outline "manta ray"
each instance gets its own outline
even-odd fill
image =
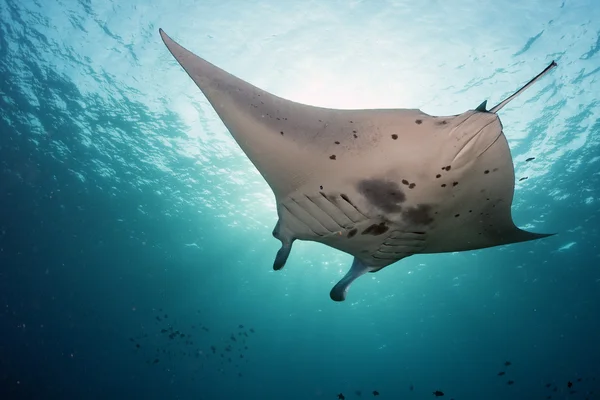
[[[329,291],[332,301],[343,301],[352,282],[366,272],[375,272],[411,255],[465,251],[534,240],[553,235],[529,232],[518,228],[513,221],[511,213],[515,181],[513,161],[498,112],[508,103],[557,65],[554,61],[543,71],[511,96],[489,110],[485,101],[475,109],[454,116],[433,116],[416,109],[331,109],[302,104],[279,97],[252,85],[199,57],[174,41],[161,28],[159,32],[167,48],[203,93],[239,146],[258,170],[274,193],[278,218],[272,234],[282,243],[272,266],[277,271],[284,267],[295,240],[318,242],[354,256],[349,272]]]

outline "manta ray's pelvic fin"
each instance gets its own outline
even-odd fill
[[[379,268],[370,267],[366,265],[361,261],[355,257],[350,269],[344,277],[331,289],[330,293],[330,297],[332,300],[340,302],[345,300],[347,291],[351,284],[359,277],[368,272],[379,269]]]

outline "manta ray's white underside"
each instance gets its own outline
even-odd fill
[[[274,262],[274,269],[283,268],[295,239],[320,242],[355,256],[350,272],[331,290],[332,300],[342,301],[352,281],[366,272],[373,272],[413,254],[470,250],[537,239],[549,235],[527,232],[516,227],[511,215],[515,179],[512,159],[497,111],[556,65],[554,62],[515,94],[487,112],[484,103],[476,109],[453,116],[440,117],[428,115],[416,109],[384,109],[342,110],[314,107],[283,99],[260,89],[226,72],[183,48],[160,30],[161,37],[169,50],[205,95],[236,141],[268,183],[275,195],[279,219],[272,234],[283,243]]]

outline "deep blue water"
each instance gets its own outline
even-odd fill
[[[380,399],[427,399],[440,389],[447,399],[600,399],[600,221],[600,27],[600,5],[594,1],[388,1],[156,1],[148,2],[0,0],[0,399],[336,399],[339,392],[348,399],[371,398],[377,389]],[[519,227],[558,235],[539,241],[461,253],[412,256],[355,282],[344,303],[331,302],[327,293],[348,268],[352,257],[315,243],[296,243],[285,269],[275,273],[271,268],[279,243],[270,235],[277,218],[273,196],[263,179],[237,146],[207,101],[171,56],[158,35],[158,27],[206,59],[270,92],[301,102],[335,108],[419,108],[432,115],[454,115],[473,108],[487,98],[494,105],[555,60],[559,67],[500,112],[514,160],[517,180],[513,215]]]

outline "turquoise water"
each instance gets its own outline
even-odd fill
[[[348,399],[371,398],[377,389],[380,399],[426,399],[439,389],[449,399],[600,399],[600,277],[598,239],[600,188],[600,123],[597,98],[600,91],[600,7],[596,2],[512,1],[395,2],[391,1],[250,1],[52,2],[0,0],[0,396],[10,399],[336,399],[340,392]],[[271,190],[229,134],[206,99],[172,57],[158,36],[158,27],[207,60],[274,94],[304,103],[333,108],[419,108],[430,115],[455,115],[486,101],[498,103],[556,59],[559,67],[499,112],[515,163],[517,179],[513,215],[518,227],[559,235],[539,241],[463,253],[413,256],[356,281],[343,304],[330,301],[328,292],[352,264],[350,256],[315,243],[296,242],[286,268],[275,273],[271,267],[280,243],[270,235],[277,218]]]

